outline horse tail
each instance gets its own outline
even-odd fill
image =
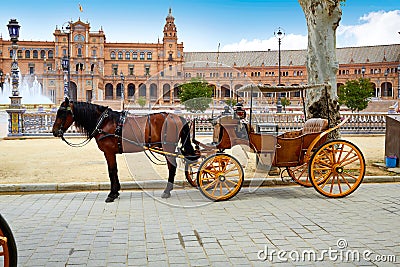
[[[183,125],[180,134],[180,140],[182,144],[182,146],[181,150],[183,155],[187,158],[193,160],[197,159],[200,156],[196,155],[196,154],[195,150],[192,145],[190,135],[190,128],[188,122],[182,117],[180,117],[181,120]]]

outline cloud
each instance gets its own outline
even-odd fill
[[[399,31],[400,29],[400,9],[386,12],[384,11],[373,12],[366,14],[360,18],[360,24],[356,25],[340,25],[337,30],[337,47],[353,46],[382,45],[399,43],[400,39]]]
[[[220,50],[224,52],[241,51],[265,51],[269,49],[274,50],[278,50],[278,41],[276,37],[272,37],[265,40],[255,39],[251,40],[243,39],[239,42],[225,45]],[[281,46],[281,50],[288,50],[307,49],[307,36],[298,35],[292,34],[288,34],[282,39]]]
[[[400,10],[371,12],[359,18],[360,24],[354,25],[339,25],[337,32],[337,47],[362,46],[392,44],[399,43],[400,39],[399,30],[400,32]],[[278,40],[274,37],[262,40],[258,39],[248,40],[243,38],[240,42],[223,45],[221,51],[225,52],[240,51],[265,51],[269,49],[274,50],[278,50]],[[288,34],[282,39],[281,48],[283,50],[288,50],[307,49],[307,36],[292,34]]]

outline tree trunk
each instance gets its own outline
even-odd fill
[[[342,13],[340,5],[341,0],[298,0],[305,14],[308,30],[308,45],[307,62],[308,84],[312,84],[325,83],[331,85],[327,89],[327,95],[324,88],[311,90],[307,91],[306,96],[307,118],[320,117],[325,118],[329,117],[330,127],[337,124],[340,120],[339,106],[337,99],[337,92],[336,75],[339,65],[336,58],[336,32]],[[339,136],[337,132],[331,137]]]

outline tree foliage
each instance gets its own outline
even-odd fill
[[[179,95],[181,101],[187,110],[192,112],[199,111],[204,112],[209,106],[212,100],[213,87],[209,85],[207,81],[197,78],[192,78],[189,82],[181,85]]]
[[[146,98],[145,98],[141,96],[141,98],[140,96],[137,100],[137,102],[140,106],[141,107],[143,108],[145,106],[146,102]]]
[[[283,107],[284,111],[286,111],[285,107],[291,104],[291,103],[289,99],[285,97],[284,97],[282,98],[281,99],[281,104]]]
[[[348,80],[345,84],[340,86],[338,95],[339,99],[339,103],[345,105],[352,110],[352,112],[356,111],[360,111],[366,108],[369,102],[369,98],[373,96],[373,86],[369,79],[361,78],[357,80]]]

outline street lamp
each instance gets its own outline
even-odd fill
[[[62,59],[62,66],[64,74],[64,98],[68,97],[69,99],[69,82],[68,78],[69,72],[69,59],[68,57],[64,55]]]
[[[0,69],[0,86],[2,89],[3,92],[3,70]]]
[[[366,70],[365,66],[362,66],[361,73],[362,71],[362,77],[363,79],[366,71]]]
[[[20,26],[16,19],[10,19],[9,24],[7,25],[9,33],[10,39],[12,42],[12,63],[11,67],[12,87],[12,95],[9,97],[11,102],[10,107],[11,108],[6,110],[10,117],[9,132],[8,136],[22,135],[22,115],[26,110],[22,108],[21,101],[22,98],[19,94],[19,71],[17,59],[17,55],[19,32]]]
[[[275,31],[274,34],[275,36],[278,40],[278,86],[282,85],[281,84],[281,49],[280,51],[281,44],[281,40],[284,38],[285,34],[284,30],[282,28],[278,27]],[[277,103],[276,105],[277,109],[277,113],[281,113],[282,111],[281,96],[279,91],[278,94]]]
[[[388,70],[386,69],[384,73],[385,79],[385,90],[384,95],[387,96],[389,95],[387,89],[387,82]]]
[[[11,70],[12,76],[12,96],[15,97],[19,97],[19,92],[18,88],[19,82],[19,72],[17,60],[17,55],[18,43],[17,45],[19,35],[19,31],[20,27],[16,19],[10,19],[9,24],[7,25],[11,41],[12,41],[12,47],[13,55],[12,60],[13,58]],[[11,98],[11,106],[16,107],[20,107],[21,105],[21,99],[19,98]]]
[[[121,70],[120,74],[121,82],[121,90],[122,106],[123,111],[124,109],[124,80],[125,78],[123,73]]]
[[[65,76],[64,79],[64,96],[68,96],[69,98],[70,77],[70,63],[69,65],[70,57],[70,42],[71,26],[71,22],[67,22],[63,24],[66,26],[62,26],[62,32],[66,34],[67,34],[67,59],[64,59],[65,58],[65,54],[63,58],[63,62],[64,64],[64,61],[67,62],[67,67],[65,70],[63,66],[64,73],[66,70],[67,74],[67,84],[65,87]]]
[[[398,99],[400,99],[400,65],[397,66],[398,80]]]
[[[95,99],[95,95],[93,82],[94,76],[94,72],[92,69],[91,74],[91,81],[92,93],[92,97],[91,101],[92,103]]]

